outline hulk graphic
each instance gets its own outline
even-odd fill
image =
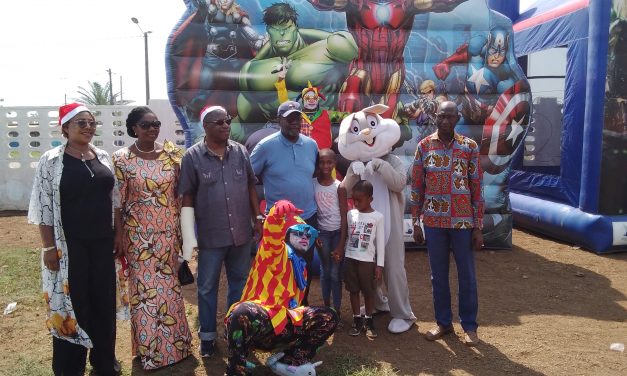
[[[263,20],[268,36],[268,41],[259,51],[256,56],[241,68],[239,81],[240,93],[237,99],[238,116],[232,124],[231,138],[243,143],[248,135],[275,118],[277,109],[281,101],[278,93],[287,91],[288,98],[295,98],[310,82],[328,94],[321,107],[334,107],[337,103],[337,94],[348,73],[348,65],[357,55],[357,46],[352,36],[347,31],[329,32],[312,29],[299,29],[297,21],[298,13],[289,3],[275,3],[264,10]]]

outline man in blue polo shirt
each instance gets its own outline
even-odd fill
[[[313,177],[317,161],[318,152],[316,143],[313,139],[300,134],[302,115],[301,107],[298,102],[286,101],[279,106],[277,113],[280,131],[264,138],[256,145],[251,155],[251,162],[255,175],[263,182],[266,208],[270,208],[279,200],[285,199],[291,201],[295,206],[303,211],[301,217],[312,227],[317,228],[317,209],[314,197]],[[312,274],[310,270],[313,251],[313,246],[307,253],[308,280]],[[302,305],[307,305],[308,288]]]

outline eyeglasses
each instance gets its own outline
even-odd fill
[[[96,121],[92,120],[82,119],[77,119],[79,120],[75,120],[72,122],[76,124],[80,127],[78,128],[85,128],[88,126],[89,126],[96,129],[97,125]]]
[[[137,124],[141,129],[146,130],[150,129],[151,127],[157,129],[159,129],[161,126],[161,122],[157,120],[155,121],[146,121],[137,123]]]
[[[215,124],[219,126],[228,125],[230,125],[232,121],[232,119],[229,115],[227,118],[213,121],[205,121],[205,123]]]

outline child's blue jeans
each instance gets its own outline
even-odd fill
[[[319,249],[320,263],[320,280],[323,299],[325,302],[330,301],[332,295],[332,304],[339,314],[341,306],[342,294],[342,274],[343,260],[339,263],[334,261],[331,256],[331,252],[336,248],[340,240],[340,229],[333,231],[319,230],[319,237],[323,245],[322,249]]]

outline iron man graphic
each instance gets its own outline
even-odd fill
[[[376,0],[308,0],[317,10],[345,12],[348,28],[358,46],[358,56],[349,65],[349,74],[340,90],[338,110],[351,113],[359,111],[363,108],[378,103],[385,104],[390,108],[380,116],[391,118],[396,116],[398,98],[401,86],[405,78],[405,69],[403,53],[412,29],[415,15],[420,13],[435,12],[448,12],[467,0],[390,0],[386,1]]]

